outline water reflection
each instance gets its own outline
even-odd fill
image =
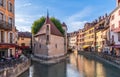
[[[91,57],[90,59],[90,57],[86,57],[78,54],[76,53],[72,54],[70,56],[70,64],[72,64],[76,69],[77,67],[77,69],[79,72],[80,76],[78,77],[120,77],[119,70],[120,72],[120,70],[106,63],[104,63]]]
[[[69,61],[66,62],[66,61],[53,65],[49,66],[45,65],[43,65],[37,62],[33,62],[33,65],[30,67],[31,68],[19,77],[119,77],[119,72],[120,70],[109,65],[110,64],[103,63],[93,58],[87,57],[80,55],[75,52],[75,53],[70,55]]]

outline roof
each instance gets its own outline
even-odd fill
[[[67,25],[63,22],[62,26],[67,28]]]
[[[110,15],[114,13],[114,12],[120,8],[120,6],[116,7],[110,14]]]
[[[50,24],[51,26],[50,25],[51,30],[51,34],[59,36],[63,36],[63,35],[57,28],[54,24],[50,19],[48,15],[47,16],[44,24]]]
[[[22,37],[31,38],[32,36],[33,35],[29,32],[18,32],[18,37]]]

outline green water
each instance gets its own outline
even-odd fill
[[[120,70],[114,67],[109,65],[110,64],[103,63],[93,58],[88,58],[81,55],[75,54],[71,54],[69,60],[67,60],[63,62],[53,65],[49,66],[45,65],[43,65],[37,62],[33,62],[32,66],[25,72],[20,76],[18,77],[120,77]]]

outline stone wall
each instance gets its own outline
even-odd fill
[[[24,72],[29,68],[31,63],[30,64],[30,60],[26,60],[20,64],[13,66],[15,67],[7,68],[3,69],[5,70],[0,70],[0,77],[16,77],[23,73]]]

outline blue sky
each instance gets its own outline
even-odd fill
[[[49,12],[49,15],[52,16],[56,17],[58,19],[62,22],[65,22],[67,24],[68,28],[68,32],[72,32],[77,30],[83,28],[85,22],[91,22],[99,18],[97,17],[102,16],[106,13],[110,14],[109,13],[115,8],[116,8],[116,0],[15,0],[15,25],[16,25],[18,30],[21,31],[31,31],[31,27],[33,22],[38,19],[42,16],[46,16],[47,10],[48,8]]]

